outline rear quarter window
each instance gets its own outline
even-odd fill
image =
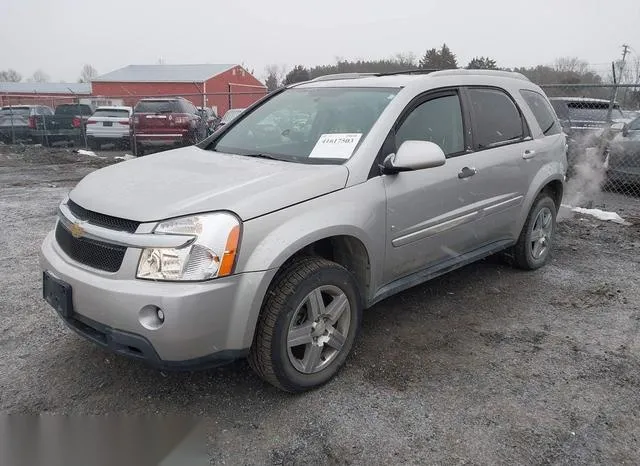
[[[523,98],[534,115],[534,116],[544,135],[546,136],[558,134],[561,132],[561,127],[550,104],[544,96],[537,92],[523,89],[520,93]]]

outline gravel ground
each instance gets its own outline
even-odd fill
[[[640,445],[640,324],[640,200],[610,193],[600,193],[593,207],[612,206],[633,224],[625,226],[579,216],[563,215],[552,263],[537,272],[521,272],[490,258],[383,301],[367,312],[356,350],[336,379],[314,392],[292,397],[260,382],[244,361],[206,372],[165,374],[101,350],[70,332],[42,299],[37,250],[46,232],[53,226],[57,203],[82,176],[113,161],[117,153],[100,153],[104,159],[78,155],[69,150],[0,145],[0,283],[0,405],[3,413],[180,414],[200,416],[208,432],[210,458],[214,464],[435,464],[574,464],[593,463],[638,464]]]

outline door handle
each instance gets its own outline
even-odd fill
[[[536,154],[535,150],[530,150],[528,149],[524,151],[523,156],[522,156],[524,160],[530,159],[536,156]]]
[[[458,174],[458,178],[461,179],[467,178],[472,176],[476,174],[478,170],[472,167],[464,167]]]

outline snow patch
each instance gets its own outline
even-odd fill
[[[564,204],[561,206],[569,209],[573,212],[592,216],[602,221],[609,221],[627,226],[631,224],[623,219],[620,215],[614,212],[604,211],[600,209],[591,209],[579,207],[572,207],[572,206]]]
[[[117,156],[113,158],[116,160],[121,160],[125,161],[127,160],[131,160],[137,157],[134,156],[129,154],[125,154],[124,156]]]

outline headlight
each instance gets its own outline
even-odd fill
[[[136,276],[141,279],[175,281],[200,281],[230,275],[233,270],[240,237],[240,222],[233,214],[220,212],[172,219],[158,224],[154,230],[154,234],[189,235],[197,238],[187,246],[178,249],[170,248],[152,248],[144,249],[141,255]]]

